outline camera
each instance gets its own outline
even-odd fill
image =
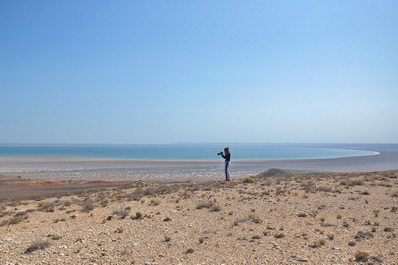
[[[218,152],[220,153],[217,153],[217,155],[222,155],[222,152]]]

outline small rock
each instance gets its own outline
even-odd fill
[[[193,253],[196,251],[194,249],[190,248],[184,253],[187,254]]]
[[[307,262],[308,260],[304,258],[300,258],[298,259],[297,260],[297,261],[302,262]]]

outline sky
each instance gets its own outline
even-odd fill
[[[398,143],[398,0],[368,0],[238,1],[234,0],[166,1],[119,0],[115,1],[88,0],[82,1],[20,0],[16,1],[0,1],[0,143],[110,143],[114,144],[187,143],[217,142],[234,143]]]

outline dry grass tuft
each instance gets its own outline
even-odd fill
[[[46,247],[50,246],[50,242],[48,241],[40,240],[36,240],[38,241],[34,241],[25,251],[25,253],[31,253],[36,250],[43,249],[47,248]]]
[[[87,213],[94,209],[96,207],[96,203],[90,200],[88,200],[83,203],[81,211],[83,212],[87,212]]]
[[[197,206],[196,209],[200,209],[207,208],[209,209],[213,207],[214,205],[214,203],[210,201],[204,201],[200,202]]]
[[[129,208],[125,208],[125,209],[118,210],[114,210],[113,212],[113,216],[114,215],[120,216],[120,219],[124,219],[129,215],[130,211],[130,209]]]

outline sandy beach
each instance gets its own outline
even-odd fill
[[[168,183],[135,181],[111,187],[105,187],[94,190],[67,195],[61,192],[56,196],[42,196],[32,200],[22,198],[12,201],[3,200],[0,204],[0,264],[304,264],[397,264],[398,182],[398,171],[361,173],[332,173],[320,175],[301,174],[285,176],[261,177],[249,177],[227,183],[217,181]],[[2,176],[2,185],[23,184],[26,190],[36,186],[25,185],[33,181]],[[53,190],[72,183],[52,183]],[[273,174],[290,172],[272,170]]]

